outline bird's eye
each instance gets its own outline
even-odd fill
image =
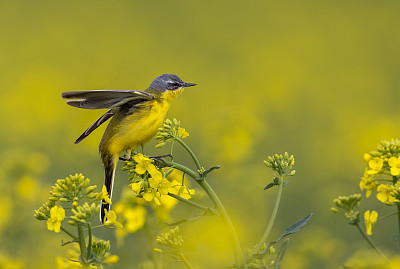
[[[168,87],[171,89],[176,89],[180,87],[181,85],[179,83],[175,82],[170,82],[172,83],[168,83]]]

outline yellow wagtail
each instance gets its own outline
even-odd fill
[[[104,184],[106,187],[111,200],[117,162],[121,153],[126,151],[129,158],[132,151],[148,142],[156,134],[164,119],[172,101],[182,92],[184,88],[197,85],[193,83],[185,83],[177,76],[173,74],[163,74],[155,79],[145,91],[129,90],[99,90],[63,92],[62,97],[66,99],[79,99],[67,101],[67,104],[75,107],[87,109],[110,109],[92,124],[75,142],[75,145],[85,138],[94,130],[109,119],[112,118],[105,131],[99,145],[99,150],[105,170],[105,180]],[[102,201],[101,205],[100,216],[101,221],[104,222],[105,210],[109,211],[110,205]]]

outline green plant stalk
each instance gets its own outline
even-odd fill
[[[65,233],[71,237],[74,241],[79,242],[79,239],[74,235],[67,230],[61,226],[60,229]]]
[[[234,247],[236,263],[236,267],[239,268],[245,264],[244,262],[244,258],[240,243],[234,227],[232,222],[227,212],[219,198],[215,192],[207,182],[203,179],[204,180],[200,180],[196,181],[203,189],[208,195],[215,205],[227,227]]]
[[[82,259],[85,260],[87,256],[87,251],[85,242],[85,238],[83,229],[82,224],[77,223],[79,224],[77,225],[78,233],[78,242],[80,247],[81,255]],[[85,262],[84,266],[86,264]]]
[[[183,198],[177,195],[170,193],[168,193],[168,195],[182,202],[197,208],[202,210],[205,211],[211,211],[213,214],[218,215],[217,212],[214,211],[214,209],[210,208],[194,202]]]
[[[182,261],[188,269],[193,269],[193,267],[183,254],[180,250],[178,253],[178,256]]]
[[[361,234],[368,243],[376,253],[388,263],[390,263],[390,262],[387,258],[379,249],[371,240],[367,235],[363,229],[360,226],[359,222],[358,222],[355,224],[357,228]]]
[[[397,204],[398,221],[399,237],[400,235],[400,204]],[[393,185],[395,185],[398,181],[398,177],[396,176],[392,176],[393,181]],[[400,239],[399,241],[399,247],[400,245]]]
[[[165,161],[165,166],[173,167],[187,174],[195,180],[203,189],[208,195],[214,204],[221,216],[227,227],[234,247],[236,263],[237,268],[244,265],[244,258],[243,254],[238,237],[235,230],[232,222],[227,212],[222,203],[217,195],[208,183],[203,179],[199,180],[200,175],[189,168],[183,165],[173,162]],[[193,153],[193,159],[197,160]]]
[[[377,220],[377,222],[384,220],[386,218],[394,215],[398,215],[398,213],[396,212],[392,212],[394,213],[390,213],[381,217],[380,216]]]
[[[91,226],[89,222],[88,224],[88,239],[87,254],[86,259],[89,260],[91,255],[92,239],[92,235]]]
[[[182,145],[192,158],[194,161],[198,170],[201,170],[202,168],[199,161],[198,160],[194,153],[184,141],[183,143],[183,140],[179,138],[176,138],[176,141]]]
[[[267,240],[270,234],[274,224],[277,214],[279,207],[282,194],[283,190],[283,176],[279,176],[279,182],[277,194],[273,210],[267,227],[263,235],[253,252],[253,254],[258,254],[260,251],[263,245]]]

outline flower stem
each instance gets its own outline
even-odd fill
[[[277,214],[280,202],[283,189],[283,176],[279,176],[279,182],[277,194],[273,210],[267,227],[263,235],[253,252],[253,254],[258,254],[260,251],[263,245],[267,240],[269,236],[275,221]]]
[[[399,237],[400,235],[400,204],[397,204],[398,221]],[[396,176],[392,176],[393,184],[394,186],[398,181],[398,177]],[[399,246],[400,244],[400,239],[399,241]]]
[[[60,229],[65,233],[71,237],[74,241],[79,242],[79,239],[74,235],[67,230],[61,226]]]
[[[92,235],[91,226],[89,222],[88,224],[88,239],[87,254],[86,259],[89,260],[91,255],[92,239]]]
[[[198,170],[201,170],[202,167],[201,167],[200,163],[194,153],[184,141],[183,143],[183,140],[179,138],[177,138],[176,141],[182,145],[192,158],[194,161]]]
[[[189,200],[183,198],[177,195],[170,193],[168,193],[168,195],[182,202],[197,208],[207,212],[209,211],[216,215],[218,215],[216,211],[215,213],[215,210],[209,207],[207,207]]]
[[[200,175],[194,171],[187,167],[178,163],[177,163],[170,161],[165,161],[161,162],[160,160],[160,164],[165,164],[165,166],[178,169],[179,170],[187,174],[191,177],[197,181],[199,179]]]
[[[85,260],[87,256],[87,251],[85,242],[85,238],[83,230],[82,224],[78,224],[77,229],[78,227],[78,242],[80,247],[81,255],[82,259]]]
[[[367,235],[364,231],[360,226],[359,222],[358,222],[355,224],[357,228],[361,234],[364,238],[374,250],[376,253],[388,263],[390,263],[390,262],[387,258],[379,249],[372,241]]]
[[[202,180],[198,180],[196,181],[203,189],[208,195],[213,202],[220,214],[227,227],[234,247],[236,264],[236,268],[240,268],[245,265],[244,264],[244,258],[243,254],[238,237],[235,230],[232,222],[227,212],[219,198],[215,192],[207,182],[206,183],[205,179]]]
[[[187,174],[195,180],[203,189],[208,195],[214,204],[221,216],[227,227],[234,247],[236,263],[237,268],[244,265],[244,258],[238,237],[235,230],[231,220],[227,212],[219,198],[215,192],[207,182],[203,179],[199,180],[200,175],[189,168],[183,165],[174,162],[164,161],[166,166],[175,168]]]
[[[388,217],[395,215],[399,215],[398,214],[397,212],[392,212],[394,213],[390,213],[379,218],[378,218],[377,222],[381,221]]]
[[[188,269],[193,269],[193,267],[190,263],[186,258],[182,252],[180,251],[179,250],[178,256],[182,261]]]

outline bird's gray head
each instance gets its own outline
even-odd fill
[[[160,91],[164,91],[171,90],[171,91],[176,90],[180,88],[185,87],[195,86],[197,84],[191,83],[186,83],[181,80],[177,75],[173,74],[164,74],[154,79],[152,83],[150,84],[149,88]]]

